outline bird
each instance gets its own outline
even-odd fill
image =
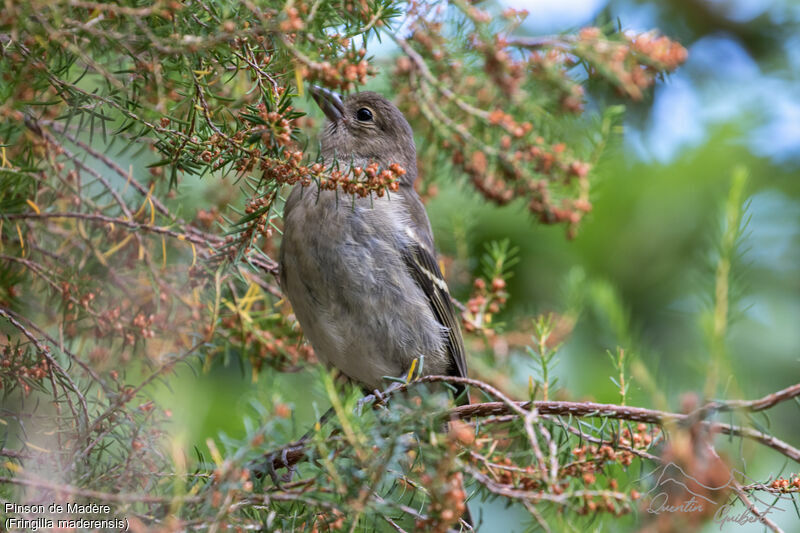
[[[326,168],[364,168],[376,162],[381,169],[400,164],[405,173],[399,176],[396,191],[362,197],[324,188],[295,184],[286,201],[283,214],[284,226],[279,258],[280,270],[279,282],[305,335],[320,362],[336,369],[367,392],[380,390],[385,377],[404,377],[415,368],[411,364],[417,359],[424,376],[431,374],[468,377],[462,333],[449,291],[436,259],[432,229],[425,208],[413,185],[418,176],[413,130],[401,111],[384,96],[372,91],[354,92],[344,97],[329,89],[313,86],[308,90],[327,118],[320,134],[320,154]],[[462,385],[454,393],[459,404],[470,401]]]

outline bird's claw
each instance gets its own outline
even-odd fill
[[[380,390],[376,389],[374,389],[372,393],[372,397],[373,395],[375,402],[373,404],[377,406],[383,404],[384,401],[386,397],[383,394]]]
[[[370,404],[374,407],[378,407],[384,403],[387,397],[379,389],[374,389],[371,394],[365,396],[360,399],[357,403],[355,411],[359,417],[362,413],[364,406]]]
[[[290,483],[297,469],[296,465],[289,463],[288,457],[289,449],[285,447],[281,455],[281,459],[284,466],[287,470],[286,474],[283,475],[282,480],[285,483]]]
[[[358,400],[355,410],[356,416],[361,416],[364,406],[370,403],[375,400],[375,396],[372,394],[365,396]]]
[[[281,452],[280,456],[281,466],[286,468],[287,472],[283,475],[279,475],[275,467],[275,454],[269,454],[266,458],[265,470],[272,480],[276,488],[283,491],[282,483],[291,483],[297,466],[290,464],[288,456],[290,449],[285,447]]]

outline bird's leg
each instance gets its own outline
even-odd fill
[[[290,462],[288,454],[294,450],[302,449],[317,430],[316,428],[321,426],[326,423],[335,412],[333,408],[329,408],[312,428],[305,433],[299,440],[283,447],[278,451],[270,453],[264,455],[264,465],[263,472],[269,475],[278,490],[282,488],[282,483],[290,483],[297,469],[296,464],[297,460]],[[283,476],[279,476],[275,465],[278,454],[280,454],[280,463],[277,468],[285,467],[288,471]]]
[[[405,385],[404,383],[396,382],[392,382],[387,389],[382,392],[383,393],[376,391],[378,397],[376,405],[380,405],[383,404],[393,392],[398,389]]]
[[[356,416],[361,416],[364,406],[369,404],[373,402],[377,397],[373,394],[366,395],[359,399],[356,406],[355,410]],[[373,391],[377,393],[377,390]]]
[[[361,416],[363,409],[366,405],[373,404],[376,406],[383,402],[384,396],[378,389],[374,389],[371,394],[367,394],[358,400],[355,410],[356,416]]]
[[[403,386],[403,383],[397,382],[393,382],[383,391],[376,389],[374,389],[371,394],[367,394],[357,402],[357,405],[355,410],[356,414],[360,416],[365,405],[373,404],[373,407],[377,407],[383,404],[391,393],[402,386]]]
[[[269,475],[275,486],[279,490],[283,490],[281,478],[278,473],[274,465],[276,455],[275,453],[271,453],[264,456],[264,471]],[[285,457],[283,453],[281,455]]]
[[[291,445],[285,446],[280,450],[264,455],[264,472],[269,475],[278,490],[283,490],[282,484],[291,482],[297,469],[295,462],[291,462],[289,458],[289,453],[299,447],[302,447],[305,441],[301,439]],[[287,467],[287,473],[280,477],[275,466],[279,455],[280,461],[277,468]]]
[[[289,448],[285,448],[282,452],[281,457],[283,464],[287,469],[287,473],[281,478],[284,483],[290,483],[294,475],[297,470],[296,464],[289,464],[288,457]]]

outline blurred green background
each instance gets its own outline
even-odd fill
[[[731,320],[723,348],[732,375],[724,375],[720,386],[726,397],[753,399],[800,381],[800,369],[800,62],[794,52],[800,44],[800,6],[790,1],[717,1],[625,2],[595,0],[547,2],[515,0],[507,3],[533,13],[521,31],[541,35],[599,22],[634,29],[657,27],[689,48],[689,61],[678,73],[660,82],[648,100],[628,107],[623,128],[616,133],[596,171],[593,192],[594,209],[574,240],[566,240],[563,228],[539,226],[519,204],[499,208],[485,204],[460,177],[445,172],[424,178],[436,182],[438,193],[427,206],[441,254],[479,258],[488,242],[508,238],[520,253],[509,288],[512,297],[500,320],[521,328],[537,313],[577,313],[577,323],[559,351],[558,377],[569,398],[619,402],[617,388],[609,378],[614,372],[606,351],[622,346],[646,367],[667,404],[661,406],[646,383],[633,380],[629,404],[680,410],[682,395],[693,392],[702,397],[710,360],[709,318],[714,306],[715,271],[725,227],[725,205],[736,169],[746,170],[744,221],[731,272]],[[186,368],[157,396],[173,412],[171,431],[189,446],[204,447],[205,439],[223,434],[241,437],[253,398],[267,405],[286,404],[294,408],[286,426],[295,437],[301,435],[328,406],[316,371],[277,375],[267,372],[254,381],[248,369],[219,361],[205,371]],[[734,441],[728,451],[734,462],[747,459],[748,474],[757,480],[778,474],[785,465],[777,454]],[[772,434],[793,443],[800,442],[797,406],[784,405],[768,413]],[[207,188],[218,186],[208,179],[183,183],[178,193],[186,215],[207,206]],[[508,361],[515,381],[524,392],[533,369],[528,355],[512,350]],[[390,72],[391,46],[375,42],[370,51],[386,59],[382,71]],[[503,529],[523,530],[512,512],[501,519]],[[451,279],[456,297],[466,298],[470,286]],[[778,522],[791,532],[797,516],[778,516]],[[593,95],[594,109],[615,101],[606,95]],[[477,261],[461,266],[477,275]],[[370,88],[383,89],[385,80],[379,77]],[[309,100],[306,110],[319,117]]]

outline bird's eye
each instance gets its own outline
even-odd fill
[[[365,122],[373,120],[373,114],[369,109],[365,108],[360,108],[356,114],[356,118],[360,121]]]

